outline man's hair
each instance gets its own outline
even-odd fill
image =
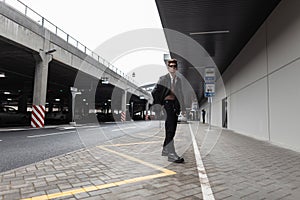
[[[168,65],[172,63],[176,64],[177,66],[177,60],[175,59],[171,59],[167,61],[167,63]]]

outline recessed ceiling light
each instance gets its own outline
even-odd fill
[[[2,78],[6,77],[5,74],[5,73],[0,72],[0,78]]]
[[[190,33],[190,35],[200,35],[215,34],[223,34],[231,32],[228,30],[222,30],[220,31],[209,31],[195,32]]]

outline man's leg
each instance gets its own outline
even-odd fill
[[[166,116],[165,127],[165,138],[163,146],[164,147],[163,149],[164,155],[168,155],[166,154],[170,152],[175,152],[174,143],[173,139],[175,135],[177,124],[176,114],[174,110],[174,104],[170,101],[166,101],[164,106],[167,117]]]
[[[162,155],[164,156],[168,156],[168,161],[173,162],[181,163],[184,162],[184,159],[178,156],[176,153],[174,145],[174,138],[177,126],[177,118],[176,111],[174,108],[174,103],[172,102],[167,101],[165,104],[165,109],[167,116],[165,123],[165,139],[163,147]]]

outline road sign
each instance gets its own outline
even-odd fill
[[[205,70],[205,83],[214,83],[215,81],[215,68],[213,67],[206,67]]]
[[[205,96],[206,97],[210,97],[215,96],[215,84],[213,83],[206,83],[205,86],[205,94],[204,92]]]
[[[204,91],[205,91],[204,93],[205,97],[211,97],[215,96],[215,68],[213,67],[206,67],[205,70],[205,80]]]

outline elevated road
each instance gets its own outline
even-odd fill
[[[130,112],[127,105],[134,101],[135,107],[133,113],[145,111],[147,101],[151,99],[151,95],[135,84],[131,78],[122,72],[107,61],[83,45],[78,41],[22,3],[18,1],[20,7],[24,8],[25,13],[21,13],[7,3],[11,1],[0,1],[0,73],[3,77],[0,83],[1,87],[0,91],[1,95],[1,106],[13,106],[20,112],[25,113],[31,110],[35,106],[40,107],[47,112],[68,111],[68,120],[71,121],[72,96],[70,91],[70,87],[77,88],[81,95],[77,95],[76,102],[76,111],[80,116],[85,116],[92,112],[105,112],[109,109],[111,113]],[[27,17],[28,13],[34,13],[38,19],[34,19]]]

